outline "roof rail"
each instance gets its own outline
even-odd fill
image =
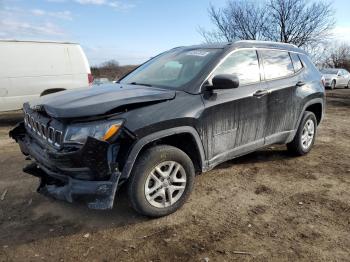
[[[255,40],[239,40],[232,43],[248,43],[255,44],[253,43],[260,44],[272,44],[284,46],[292,46],[296,48],[299,48],[296,45],[288,43],[280,42],[269,41]]]

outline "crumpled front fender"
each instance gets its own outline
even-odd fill
[[[81,202],[85,202],[89,208],[96,209],[112,209],[115,196],[119,183],[120,173],[115,162],[118,149],[115,145],[89,137],[83,147],[75,151],[69,152],[62,152],[51,150],[44,148],[38,143],[37,139],[28,134],[23,122],[18,124],[11,130],[9,134],[19,145],[23,154],[29,156],[31,163],[23,169],[24,172],[40,178],[40,184],[37,191],[42,194],[52,197],[56,199],[66,201],[71,203],[76,201]]]

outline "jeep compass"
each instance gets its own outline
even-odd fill
[[[232,43],[204,45],[174,48],[149,60],[114,84],[76,90],[71,90],[45,96],[36,101],[23,104],[24,120],[10,131],[10,136],[15,139],[29,162],[23,171],[40,178],[39,192],[53,198],[70,202],[82,202],[94,209],[109,209],[113,207],[117,190],[122,186],[126,186],[131,204],[135,210],[144,215],[158,217],[170,214],[180,208],[188,198],[194,185],[195,175],[209,170],[223,162],[273,144],[286,144],[289,151],[295,155],[304,155],[310,151],[315,141],[317,127],[323,118],[325,103],[324,87],[321,80],[321,76],[304,51],[292,45],[279,43],[252,41],[239,41]]]

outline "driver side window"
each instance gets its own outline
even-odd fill
[[[235,52],[226,58],[226,59],[213,73],[213,77],[220,74],[235,74],[239,79],[240,86],[255,83],[260,81],[260,72],[258,59],[256,50],[241,50]]]

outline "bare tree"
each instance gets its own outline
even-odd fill
[[[276,30],[267,30],[266,32],[271,33],[268,36],[271,40],[294,44],[300,47],[309,45],[318,42],[322,42],[329,37],[331,29],[333,29],[335,21],[334,20],[331,3],[327,2],[319,1],[308,4],[305,0],[270,0],[268,4],[269,8],[271,11],[271,18],[269,22],[270,28],[276,28]]]
[[[115,60],[112,59],[112,60],[107,61],[101,64],[101,67],[108,68],[111,70],[117,70],[119,67],[119,62]]]
[[[211,4],[208,10],[211,20],[217,29],[213,31],[208,31],[200,27],[200,32],[207,42],[219,42],[223,40],[229,42],[236,39],[255,40],[263,37],[263,32],[268,20],[267,13],[267,7],[259,4],[248,1],[229,1],[224,9],[217,9]]]
[[[229,0],[223,9],[216,9],[212,4],[208,11],[211,19],[215,27],[215,31],[207,31],[201,27],[200,32],[207,42],[213,42],[225,40],[227,41],[240,40],[267,40],[276,41],[294,44],[300,47],[308,46],[323,42],[330,36],[330,33],[334,26],[335,22],[331,3],[323,1],[311,2],[304,0],[268,0],[258,3],[249,1]]]
[[[107,78],[111,80],[117,80],[134,69],[137,65],[128,65],[120,66],[118,62],[114,60],[110,60],[105,62],[98,66],[91,67],[91,71],[94,77],[97,78],[104,77],[102,78]]]
[[[344,68],[350,70],[350,45],[346,43],[341,43],[339,44],[335,44],[330,47],[326,52],[327,54],[322,64],[323,68],[324,67]]]

